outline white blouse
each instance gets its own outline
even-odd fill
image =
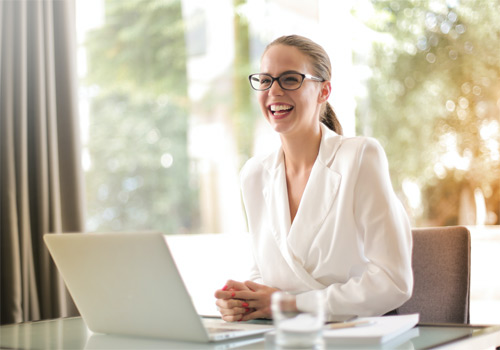
[[[412,241],[409,220],[401,203],[394,193],[390,180],[385,152],[376,140],[364,137],[344,138],[321,124],[322,136],[319,153],[312,169],[293,223],[290,218],[283,153],[281,149],[265,157],[254,157],[247,162],[241,172],[242,196],[252,240],[254,264],[250,280],[297,294],[297,305],[299,309],[307,309],[309,291],[320,289],[325,291],[328,314],[355,314],[361,316],[381,315],[402,305],[411,295],[413,284],[411,264]]]

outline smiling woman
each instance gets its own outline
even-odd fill
[[[242,196],[251,235],[254,260],[249,282],[229,280],[224,287],[215,292],[221,315],[227,321],[243,321],[259,318],[271,318],[271,294],[281,290],[297,295],[295,309],[309,312],[318,291],[325,295],[325,308],[328,316],[346,314],[363,316],[382,315],[400,306],[410,297],[413,284],[411,265],[412,242],[409,221],[402,204],[392,189],[384,151],[374,139],[363,137],[344,137],[324,124],[327,101],[331,91],[329,58],[323,48],[306,37],[293,35],[278,38],[267,46],[261,60],[260,82],[250,81],[253,87],[257,82],[257,98],[263,115],[280,138],[282,146],[266,155],[251,158],[244,166],[241,173]],[[280,83],[288,75],[295,76],[290,85]],[[322,77],[304,81],[305,75]]]

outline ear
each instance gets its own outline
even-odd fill
[[[328,81],[324,81],[326,82],[321,83],[321,88],[320,93],[318,96],[318,103],[323,103],[327,101],[331,93],[331,83]]]

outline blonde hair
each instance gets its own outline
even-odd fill
[[[264,53],[271,47],[279,44],[294,47],[296,48],[310,58],[313,69],[313,74],[327,81],[331,81],[331,65],[329,57],[325,50],[320,45],[305,37],[297,35],[291,35],[287,36],[282,36],[276,39],[266,46]],[[320,113],[320,119],[326,126],[341,136],[343,133],[342,127],[330,103],[328,101],[322,105]]]

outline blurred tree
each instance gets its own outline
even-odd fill
[[[373,44],[374,54],[370,63],[372,75],[369,81],[369,100],[358,109],[358,132],[375,136],[383,143],[389,158],[394,185],[400,192],[405,181],[411,180],[421,188],[423,207],[415,219],[415,224],[430,225],[475,224],[475,215],[467,220],[461,212],[468,202],[474,201],[474,193],[484,195],[488,213],[486,221],[491,224],[499,223],[500,211],[500,23],[500,3],[496,1],[445,1],[423,0],[389,1],[373,0],[374,16],[366,24],[378,34],[378,40]]]
[[[233,76],[233,100],[232,117],[238,144],[238,149],[243,161],[251,156],[254,136],[253,132],[255,121],[254,112],[252,109],[250,89],[247,77],[248,77],[250,68],[250,49],[249,26],[247,18],[243,14],[240,8],[246,4],[246,0],[233,0],[234,13],[234,31],[235,35],[234,40],[235,54]]]
[[[105,0],[105,21],[103,26],[90,32],[86,39],[88,66],[86,84],[93,93],[91,103],[89,148],[91,167],[87,175],[88,226],[91,231],[149,229],[159,230],[167,234],[190,232],[197,227],[196,216],[197,210],[196,189],[191,185],[189,173],[190,167],[187,151],[187,91],[186,52],[180,0]]]

